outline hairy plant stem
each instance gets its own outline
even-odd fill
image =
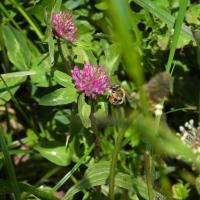
[[[58,49],[63,63],[65,67],[66,71],[68,75],[71,75],[70,64],[69,58],[68,60],[66,53],[67,55],[66,48],[65,50],[61,44],[59,37],[57,40]]]

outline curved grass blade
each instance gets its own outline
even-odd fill
[[[173,60],[175,53],[176,48],[181,31],[182,26],[183,22],[186,9],[188,4],[188,0],[182,0],[178,1],[180,2],[180,7],[178,13],[177,19],[176,20],[174,33],[172,39],[171,47],[170,48],[170,52],[168,60],[166,67],[166,71],[169,72],[171,71],[171,68]]]

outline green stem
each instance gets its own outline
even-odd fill
[[[29,15],[25,12],[23,8],[20,4],[15,1],[17,0],[9,0],[9,2],[11,2],[21,14],[27,21],[30,25],[41,41],[42,40],[43,40],[44,37],[42,33],[35,23],[33,21]]]
[[[1,148],[3,152],[6,165],[8,173],[10,179],[10,183],[13,191],[15,195],[16,200],[20,200],[21,199],[20,197],[21,195],[17,181],[14,169],[9,153],[6,142],[4,136],[4,134],[1,128],[0,129],[0,142]]]
[[[117,134],[119,135],[117,136],[114,150],[111,163],[110,172],[109,185],[109,189],[110,199],[113,200],[115,199],[115,193],[114,189],[115,185],[115,174],[116,174],[115,172],[117,160],[118,154],[120,150],[122,142],[125,132],[125,130],[121,130],[121,132]]]
[[[62,45],[60,40],[58,37],[57,41],[58,49],[63,63],[65,67],[66,71],[68,75],[71,75],[70,64],[70,62],[67,56],[68,56],[67,47],[68,46],[64,47],[64,45]]]

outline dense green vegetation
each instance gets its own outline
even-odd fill
[[[43,200],[66,200],[93,199],[129,200],[199,199],[200,193],[200,75],[200,2],[196,0],[33,0],[1,0],[0,5],[0,200],[16,199]]]

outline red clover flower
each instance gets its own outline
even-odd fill
[[[75,42],[77,39],[76,40],[75,36],[77,32],[77,27],[75,25],[73,17],[71,13],[69,12],[59,11],[61,12],[54,13],[52,19],[52,30],[54,34],[58,37],[62,38],[70,42]]]
[[[99,66],[85,63],[84,64],[83,70],[80,70],[76,65],[72,73],[72,77],[75,81],[75,83],[76,87],[79,92],[84,92],[86,96],[90,96],[94,99],[96,99],[96,95],[98,94],[103,95],[105,91],[109,86],[109,78],[103,66]]]

